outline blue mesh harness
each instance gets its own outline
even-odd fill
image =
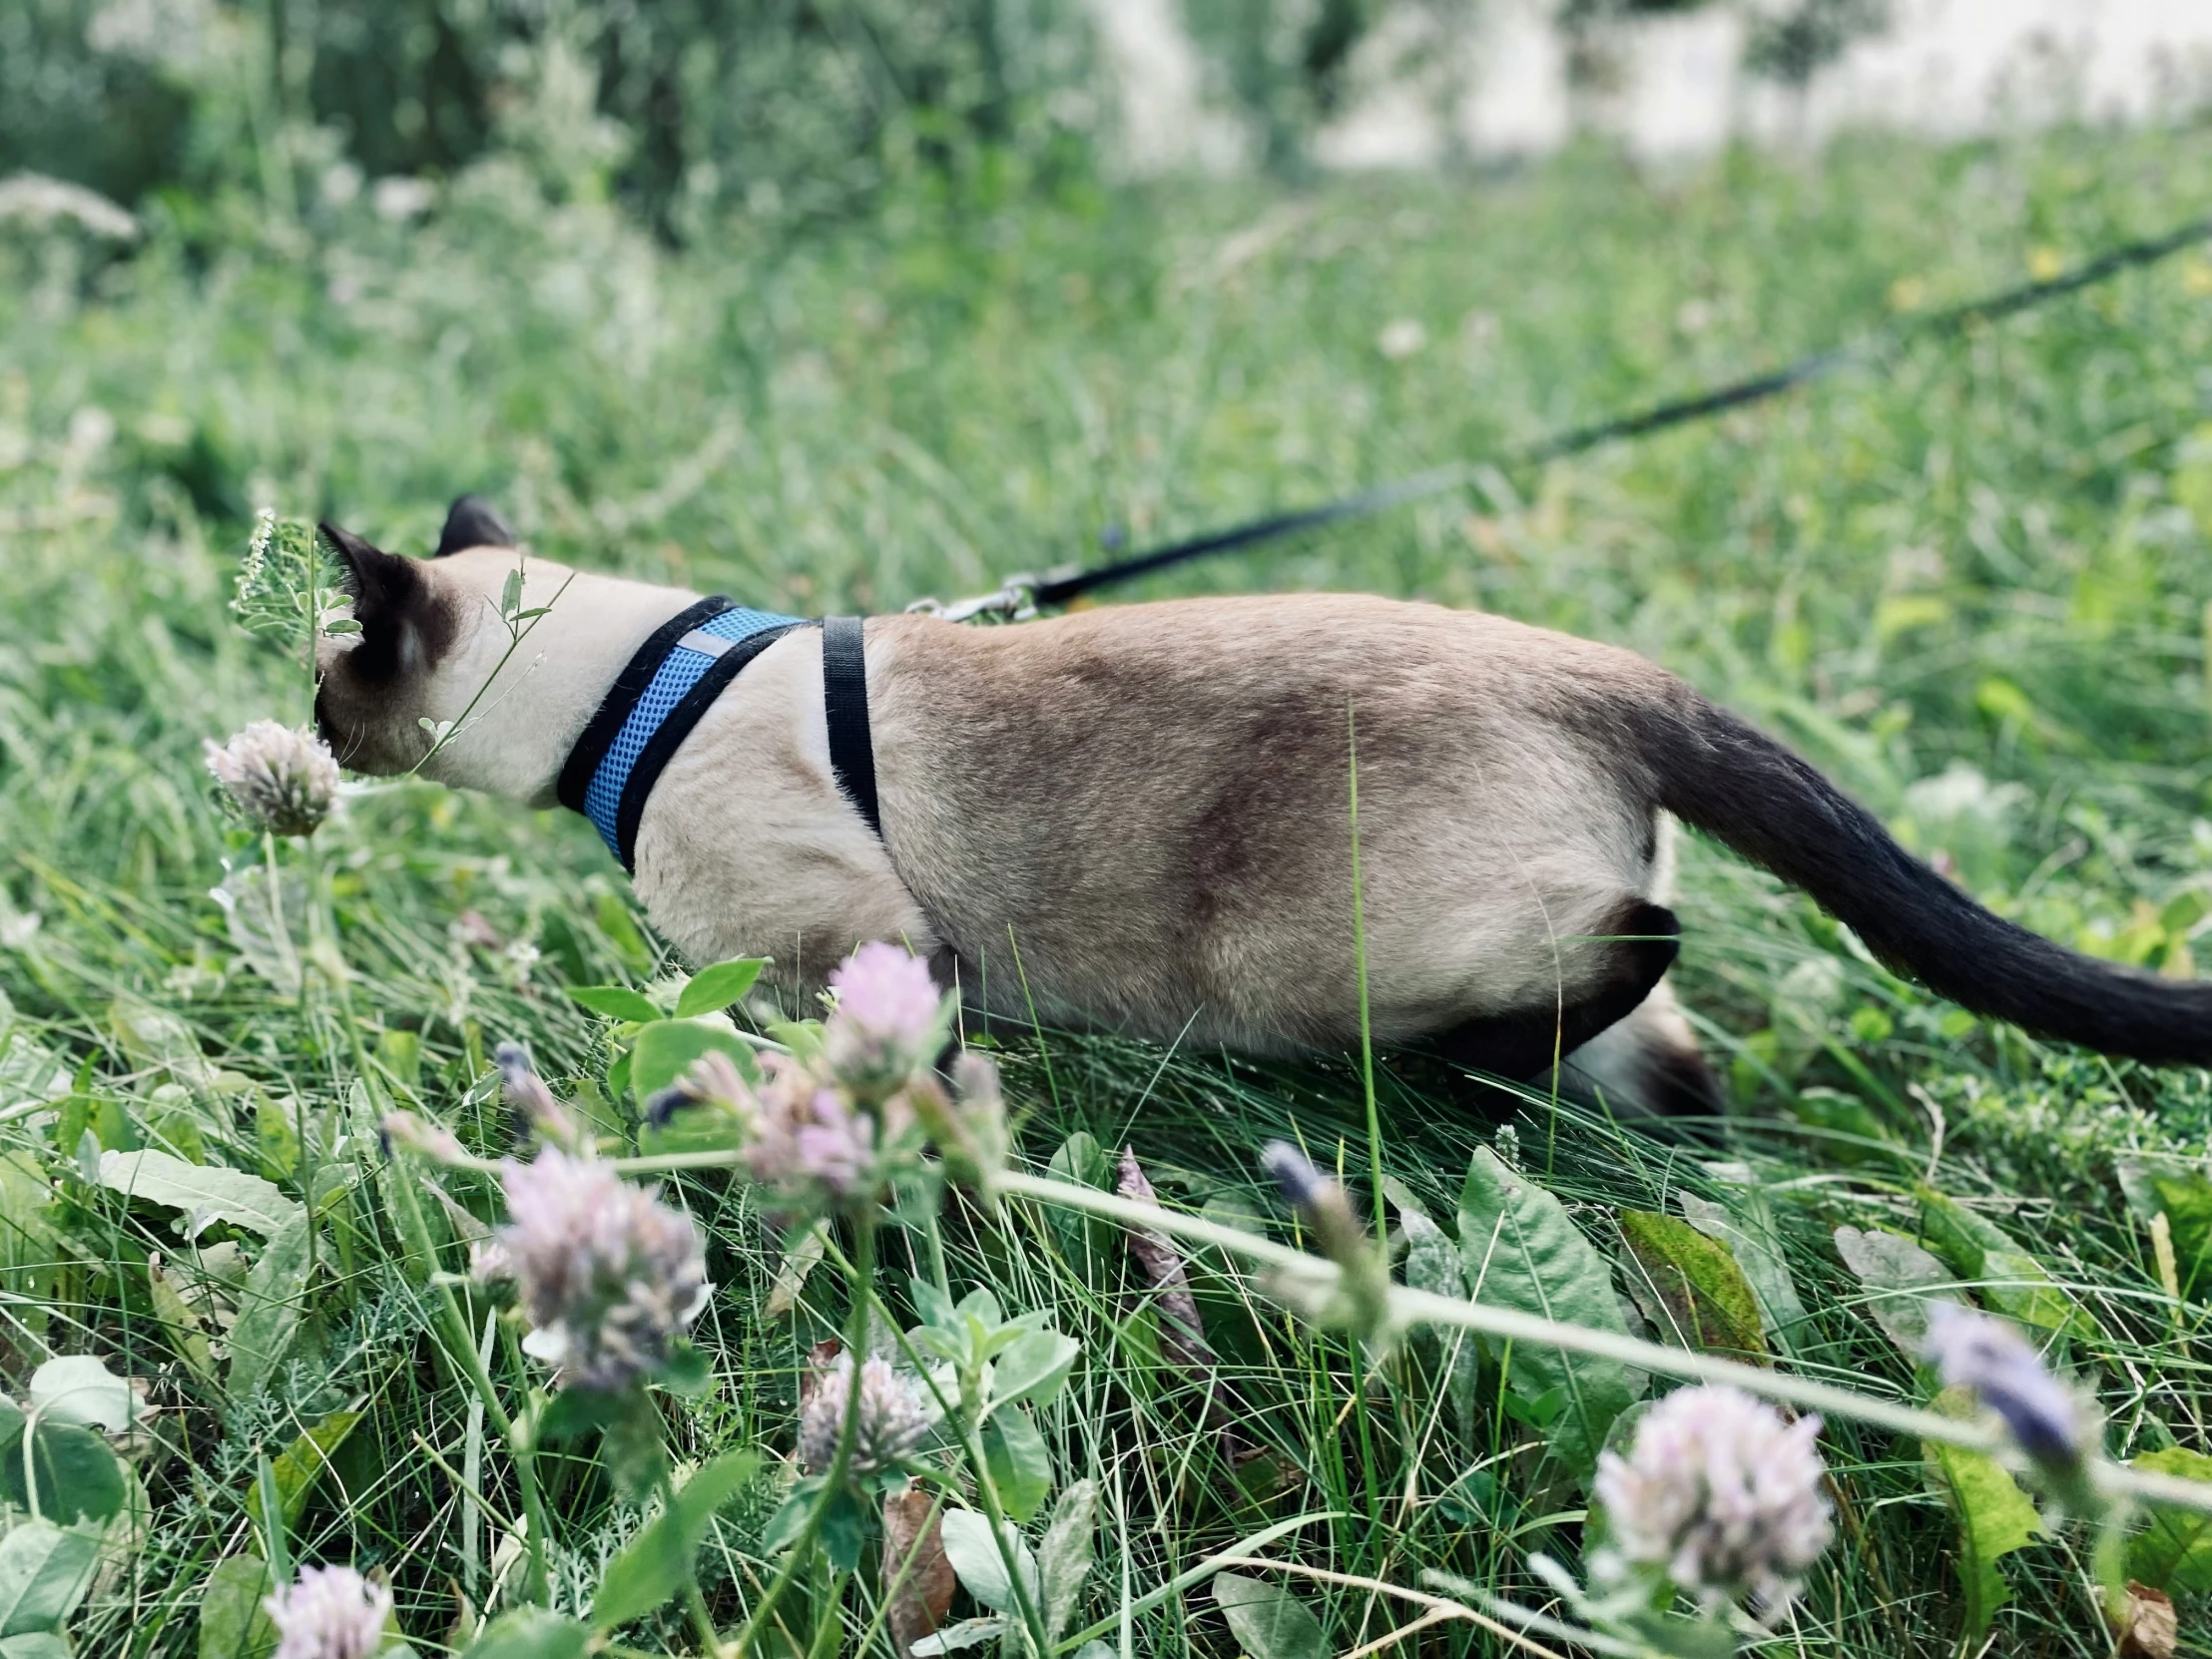
[[[635,840],[643,810],[662,771],[712,704],[750,661],[787,632],[811,625],[802,619],[740,607],[725,596],[713,596],[685,609],[656,630],[622,670],[567,759],[556,788],[559,802],[588,818],[626,869],[634,869]],[[867,715],[862,623],[857,617],[823,618],[825,697],[832,767],[839,787],[877,834],[881,833]]]

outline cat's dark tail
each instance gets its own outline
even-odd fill
[[[1897,843],[1878,820],[1800,758],[1738,718],[1675,682],[1668,697],[1608,711],[1615,741],[1629,735],[1653,801],[1806,891],[1857,933],[1883,963],[1977,1013],[2010,1022],[2034,1034],[2156,1064],[2212,1064],[2212,981],[2173,981],[2078,954],[1994,915]]]

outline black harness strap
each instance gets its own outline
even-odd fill
[[[766,648],[805,623],[796,623],[752,633],[719,656],[650,737],[623,788],[616,824],[618,853],[625,868],[635,870],[635,841],[642,814],[661,773],[708,710],[740,672]]]
[[[714,595],[698,601],[661,626],[644,642],[619,674],[564,764],[557,786],[559,804],[579,814],[585,813],[585,794],[606,755],[636,705],[679,640],[703,624],[737,606],[728,596]]]
[[[848,616],[825,618],[822,623],[825,706],[830,761],[837,783],[880,841],[882,834],[873,759],[867,697],[863,619]]]

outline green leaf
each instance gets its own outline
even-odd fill
[[[1332,1651],[1321,1623],[1288,1589],[1276,1583],[1233,1572],[1217,1573],[1211,1588],[1215,1601],[1222,1609],[1240,1648],[1253,1659],[1327,1659]]]
[[[603,1632],[653,1611],[677,1595],[685,1583],[714,1513],[761,1468],[761,1458],[750,1449],[722,1454],[695,1472],[660,1515],[634,1535],[607,1565],[592,1607],[593,1626]]]
[[[1009,1345],[993,1364],[992,1409],[996,1409],[1022,1399],[1045,1404],[1060,1391],[1081,1352],[1077,1340],[1051,1331],[1028,1331]]]
[[[127,1494],[121,1466],[104,1439],[94,1431],[71,1424],[39,1421],[33,1431],[31,1458],[38,1484],[38,1512],[47,1520],[65,1524],[80,1521],[104,1523],[121,1510]],[[30,1507],[22,1449],[19,1441],[0,1463],[0,1497],[26,1510]]]
[[[750,1077],[755,1069],[750,1050],[731,1030],[702,1020],[655,1020],[640,1029],[631,1052],[630,1088],[641,1110],[652,1097],[681,1078],[698,1059],[710,1052],[721,1052],[734,1057],[742,1073]]]
[[[74,1659],[74,1651],[67,1637],[56,1632],[41,1631],[0,1638],[0,1659]]]
[[[1761,1359],[1766,1357],[1758,1301],[1730,1249],[1682,1220],[1654,1212],[1623,1210],[1619,1218],[1624,1242],[1673,1325],[1670,1334],[1688,1348],[1723,1351]]]
[[[0,1538],[0,1638],[59,1629],[90,1586],[99,1555],[98,1532],[63,1527],[43,1520],[22,1522]]]
[[[2127,1575],[2154,1588],[2173,1593],[2212,1593],[2212,1515],[2153,1505],[2145,1528],[2128,1542]],[[2131,1468],[2200,1481],[2212,1481],[2212,1457],[2178,1446],[2139,1454],[2128,1461]]]
[[[825,1557],[834,1569],[846,1573],[855,1569],[877,1522],[873,1506],[861,1502],[855,1490],[848,1484],[832,1493],[825,1508],[817,1539]]]
[[[190,1240],[215,1223],[230,1223],[268,1238],[302,1213],[301,1208],[261,1177],[222,1167],[194,1165],[164,1152],[143,1151],[101,1153],[97,1175],[101,1186],[150,1202],[186,1212],[177,1230]]]
[[[276,1232],[257,1260],[240,1294],[238,1318],[231,1331],[227,1392],[234,1403],[244,1403],[262,1391],[293,1342],[302,1316],[312,1225],[302,1210]]]
[[[541,1608],[522,1608],[496,1619],[465,1651],[461,1659],[585,1659],[592,1633],[583,1623]]]
[[[1474,1301],[1619,1335],[1628,1334],[1608,1265],[1573,1223],[1557,1199],[1506,1167],[1485,1147],[1474,1152],[1459,1202],[1459,1244],[1464,1275]],[[1638,1392],[1630,1371],[1619,1363],[1592,1359],[1533,1344],[1513,1344],[1508,1351],[1507,1372],[1514,1388],[1529,1400],[1559,1389],[1563,1405],[1550,1437],[1551,1447],[1581,1476],[1591,1472],[1610,1423]]]
[[[659,1020],[661,1011],[641,993],[628,987],[613,985],[565,987],[570,998],[589,1010],[617,1020],[648,1023]]]
[[[519,566],[508,573],[502,588],[500,603],[500,613],[503,618],[513,619],[520,610],[524,579],[522,570]]]
[[[674,1011],[677,1019],[686,1019],[705,1014],[721,1012],[742,999],[757,981],[766,964],[766,958],[738,958],[717,963],[703,969],[688,981],[679,996]]]
[[[1793,1351],[1809,1316],[1799,1296],[1782,1251],[1767,1194],[1749,1183],[1749,1170],[1743,1183],[1729,1186],[1725,1206],[1686,1192],[1679,1196],[1684,1217],[1703,1234],[1727,1245],[1760,1304],[1763,1334],[1773,1346]]]
[[[103,1428],[114,1434],[128,1429],[134,1413],[134,1398],[128,1382],[109,1372],[103,1361],[91,1356],[70,1356],[49,1361],[39,1367],[30,1380],[29,1394],[33,1410],[46,1420]]]
[[[270,1466],[283,1523],[287,1531],[296,1525],[315,1486],[338,1449],[364,1416],[357,1410],[333,1412],[294,1438]],[[260,1520],[261,1506],[258,1494],[249,1497],[248,1509]]]
[[[1985,1453],[1932,1441],[1924,1442],[1933,1487],[1946,1498],[1957,1525],[1957,1569],[1960,1580],[1964,1639],[1973,1644],[1987,1631],[1997,1609],[2009,1598],[2009,1589],[1997,1564],[2002,1557],[2025,1546],[2043,1533],[2038,1511],[2007,1470]],[[1974,1409],[1971,1397],[1963,1388],[1945,1389],[1933,1404],[1948,1415],[1970,1416]]]
[[[978,1602],[1001,1614],[1018,1615],[1018,1606],[999,1544],[993,1541],[987,1517],[975,1510],[946,1509],[940,1521],[945,1553],[961,1583]],[[1025,1591],[1034,1603],[1040,1598],[1040,1583],[1036,1559],[1010,1522],[1001,1536],[1023,1578]]]
[[[1052,1467],[1048,1448],[1029,1414],[1017,1405],[995,1412],[983,1425],[981,1436],[988,1472],[1002,1509],[1016,1521],[1026,1522],[1039,1508],[1052,1485]]]
[[[211,1571],[199,1590],[200,1632],[198,1659],[270,1659],[279,1636],[261,1602],[274,1589],[267,1562],[258,1555],[237,1555],[221,1561]]]
[[[1960,1279],[1975,1287],[1985,1305],[2027,1326],[2093,1341],[2101,1332],[2087,1310],[2051,1278],[2043,1266],[1991,1222],[1924,1183],[1918,1189],[1924,1234]]]
[[[1869,1294],[1863,1310],[1915,1364],[1920,1361],[1926,1344],[1929,1305],[1936,1301],[1957,1302],[1947,1290],[1955,1276],[1939,1261],[1909,1239],[1885,1230],[1862,1230],[1846,1226],[1835,1229],[1834,1240],[1838,1253]]]
[[[1093,1481],[1083,1478],[1069,1487],[1060,1500],[1038,1549],[1047,1637],[1055,1641],[1066,1631],[1076,1609],[1093,1560],[1097,1487]]]

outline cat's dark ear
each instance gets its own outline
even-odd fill
[[[517,545],[515,532],[499,513],[483,499],[471,494],[462,494],[451,505],[433,557],[443,557],[459,551],[482,546],[509,548]]]
[[[427,669],[444,653],[454,634],[453,610],[447,598],[434,589],[419,562],[384,552],[339,526],[325,521],[317,528],[337,553],[344,569],[343,585],[353,600],[353,618],[359,626],[359,643],[347,657],[348,669],[367,681],[381,681]]]

